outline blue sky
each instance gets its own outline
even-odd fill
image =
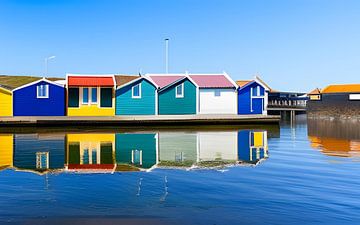
[[[340,0],[250,0],[246,1],[234,0],[97,0],[49,0],[0,0],[0,74],[23,75],[44,75],[44,57],[56,55],[55,59],[49,62],[49,76],[63,76],[67,73],[110,73],[135,74],[141,71],[145,73],[165,72],[164,53],[164,38],[170,38],[169,63],[170,72],[216,73],[225,71],[235,79],[250,79],[257,73],[272,87],[279,90],[308,91],[316,87],[322,87],[332,83],[360,83],[360,1]]]

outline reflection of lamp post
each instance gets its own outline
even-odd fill
[[[47,76],[48,72],[48,60],[54,59],[56,56],[52,56],[45,58],[45,76]]]
[[[168,74],[168,44],[169,40],[167,37],[165,40],[165,62],[166,70],[166,74]]]

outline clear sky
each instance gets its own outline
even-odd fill
[[[306,91],[333,83],[360,83],[360,1],[354,0],[243,0],[70,0],[0,0],[0,74],[19,75],[44,75],[44,58],[56,54],[56,59],[49,61],[49,75],[64,77],[66,73],[106,73],[137,74],[140,70],[144,73],[165,73],[164,38],[169,38],[169,72],[217,73],[225,71],[235,79],[248,79],[257,74],[273,88],[280,90]]]

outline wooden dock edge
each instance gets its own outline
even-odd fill
[[[0,117],[0,127],[47,127],[56,126],[61,127],[66,126],[70,126],[74,127],[79,126],[166,126],[189,125],[231,125],[254,124],[279,124],[280,120],[280,116],[266,115],[267,116],[239,115],[185,115],[178,116],[159,115],[155,116],[135,116],[89,117],[68,117],[64,116],[60,117]]]

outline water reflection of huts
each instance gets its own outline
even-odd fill
[[[229,164],[244,163],[254,165],[268,157],[267,132],[262,130],[235,130],[231,131],[217,131],[185,132],[181,131],[171,132],[164,131],[158,132],[122,133],[102,133],[36,134],[0,134],[0,168],[13,167],[17,170],[28,171],[43,174],[48,172],[63,171],[87,173],[104,173],[120,171],[133,171],[148,170],[157,167],[171,167],[182,168],[223,166]]]
[[[310,143],[313,148],[318,149],[325,155],[343,157],[360,157],[360,128],[357,123],[349,121],[332,121],[324,120],[308,119],[308,136]]]
[[[0,134],[0,170],[5,169],[9,167],[13,167],[13,134]]]
[[[64,148],[65,144],[65,134],[14,134],[14,140],[13,167],[18,170],[26,171],[35,173],[42,174],[46,173],[50,171],[62,170],[64,168],[65,154]]]
[[[115,134],[100,133],[96,134],[90,133],[84,134],[67,134],[66,156],[66,160],[65,169],[69,171],[78,172],[112,172],[116,169],[115,154]]]

